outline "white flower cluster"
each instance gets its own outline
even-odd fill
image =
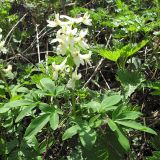
[[[7,51],[7,49],[3,46],[5,45],[5,41],[2,40],[2,33],[1,35],[2,29],[0,27],[0,52],[6,53]]]
[[[91,55],[91,51],[87,51],[89,48],[89,46],[85,37],[87,35],[88,31],[87,29],[83,29],[79,31],[78,29],[73,27],[75,23],[76,24],[80,24],[82,23],[86,25],[91,25],[91,21],[90,17],[88,13],[85,13],[83,17],[76,18],[72,18],[65,15],[63,15],[55,14],[55,20],[53,21],[48,20],[48,26],[51,27],[55,27],[59,26],[61,28],[57,31],[56,38],[51,41],[51,43],[55,43],[58,42],[58,45],[56,51],[57,55],[59,55],[66,56],[65,60],[59,65],[56,65],[54,61],[52,65],[54,71],[53,75],[55,80],[58,79],[58,73],[61,72],[69,72],[69,70],[73,70],[72,66],[66,65],[68,58],[72,58],[73,61],[76,67],[76,68],[72,74],[71,78],[68,82],[67,87],[70,88],[74,89],[75,87],[75,82],[81,78],[81,74],[77,74],[77,70],[80,65],[85,65],[83,64],[87,63],[91,65],[90,61]],[[81,50],[89,52],[87,54],[83,54],[82,55]]]

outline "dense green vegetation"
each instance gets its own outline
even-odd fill
[[[160,85],[160,0],[74,0],[1,0],[0,3],[0,159],[5,160],[93,160],[160,160]]]

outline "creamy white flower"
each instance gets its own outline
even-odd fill
[[[78,23],[76,24],[81,23],[83,22],[83,18],[81,17],[75,19],[75,23]]]
[[[87,35],[88,31],[88,29],[84,29],[80,31],[79,37],[82,39]]]
[[[48,20],[47,19],[48,25],[46,26],[50,27],[54,27],[53,28],[57,26],[61,26],[62,27],[66,25],[69,25],[71,23],[69,22],[64,22],[59,19],[60,18],[59,14],[55,14],[55,20],[54,21]]]
[[[60,44],[60,45],[57,46],[57,51],[56,49],[57,55],[65,55],[66,53],[67,46],[65,45]]]
[[[54,27],[58,26],[61,22],[59,19],[59,14],[55,14],[55,20],[53,21],[47,20],[48,24],[47,26],[50,27]]]
[[[80,52],[80,50],[75,50],[70,54],[72,54],[73,60],[76,66],[79,67],[82,62],[81,61],[80,56],[79,58]]]
[[[75,22],[74,18],[72,18],[66,15],[60,15],[60,18],[64,19],[64,18],[68,20],[69,20],[70,24],[76,23]]]
[[[68,47],[69,45],[69,41],[67,36],[63,35],[59,36],[56,37],[56,38],[51,41],[51,43],[59,42],[59,45],[57,47],[57,51],[56,49],[57,55],[65,55]]]
[[[85,42],[87,41],[83,40],[77,39],[76,41],[79,46],[84,49],[88,49],[89,47],[89,45]]]
[[[56,66],[55,62],[52,63],[53,71],[53,77],[56,81],[58,79],[58,75],[59,71],[63,72],[65,70],[66,66],[67,58],[65,58],[65,59],[61,64],[57,65]]]
[[[79,56],[81,60],[81,64],[84,65],[84,62],[88,63],[91,67],[91,62],[90,61],[92,52],[90,50],[88,54],[79,54]]]
[[[77,74],[77,68],[72,74],[72,76],[70,80],[69,80],[67,84],[67,88],[69,88],[74,89],[75,87],[75,85],[76,81],[80,79],[81,78],[81,74],[79,74],[81,73]]]
[[[8,65],[6,69],[3,69],[4,72],[8,72],[12,71],[12,65]]]
[[[92,21],[90,18],[90,14],[89,16],[88,12],[86,12],[83,17],[83,18],[82,22],[86,25],[90,25],[88,26],[92,25],[91,21]]]
[[[76,18],[72,18],[68,16],[64,15],[61,15],[60,18],[64,18],[70,21],[72,25],[73,24],[75,23],[79,24],[77,23],[82,23],[83,22],[83,18],[81,17]]]
[[[78,36],[78,37],[75,38],[76,43],[82,48],[84,49],[89,48],[89,46],[86,42],[86,39],[84,38],[87,34],[88,30],[86,29],[82,30],[81,30]]]
[[[76,35],[77,31],[77,28],[72,29],[71,27],[67,27],[66,35],[72,36]]]
[[[7,49],[3,46],[5,45],[5,41],[0,41],[0,51],[4,53],[8,52],[7,51]]]
[[[75,80],[79,80],[81,78],[81,74],[79,74],[81,73],[77,74],[77,67],[74,72],[72,74],[72,79]]]
[[[55,21],[47,20],[48,25],[46,26],[51,27],[56,27],[57,25],[57,23]]]
[[[88,54],[80,54],[80,50],[75,50],[72,54],[73,60],[77,67],[79,67],[81,63],[83,66],[85,62],[89,64],[91,67],[91,63],[90,60],[92,52],[90,50]]]

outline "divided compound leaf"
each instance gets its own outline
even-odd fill
[[[40,132],[43,127],[48,123],[50,116],[50,114],[45,114],[41,115],[33,120],[32,121],[28,127],[27,128],[25,132],[25,135],[24,136],[26,140],[29,139],[34,136],[39,132]]]
[[[73,137],[73,136],[77,134],[79,129],[80,129],[78,125],[75,125],[67,129],[64,133],[62,137],[62,140],[66,140]]]
[[[127,151],[130,149],[130,145],[128,140],[122,131],[116,124],[115,122],[110,119],[108,119],[108,124],[111,130],[117,134],[118,140],[122,147]]]
[[[51,128],[54,130],[56,130],[58,128],[59,122],[59,116],[56,110],[52,113],[51,112],[50,118],[50,122],[49,120]]]
[[[116,120],[115,122],[126,127],[131,128],[145,132],[151,133],[152,134],[157,135],[157,133],[152,129],[148,127],[144,126],[141,124],[134,121],[122,121]]]

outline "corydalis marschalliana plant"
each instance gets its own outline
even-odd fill
[[[2,29],[0,27],[0,52],[6,53],[7,51],[7,49],[3,46],[5,45],[5,41],[2,40],[2,33],[1,35]]]
[[[87,63],[91,65],[90,61],[91,55],[91,51],[88,51],[89,47],[85,38],[86,34],[87,36],[88,31],[86,28],[81,30],[79,30],[76,28],[74,28],[74,24],[80,24],[82,23],[86,25],[91,25],[91,21],[90,16],[86,12],[83,17],[76,18],[72,18],[65,15],[63,15],[55,14],[55,20],[53,21],[48,20],[48,26],[53,28],[58,26],[61,28],[57,31],[56,38],[51,41],[51,43],[59,42],[56,50],[56,54],[59,55],[65,56],[65,57],[64,61],[60,64],[58,65],[53,62],[52,65],[54,71],[53,72],[53,76],[56,81],[58,78],[58,74],[61,73],[68,73],[72,71],[70,80],[68,82],[67,87],[70,88],[74,89],[75,87],[75,82],[81,78],[81,74],[78,74],[77,71],[79,66],[84,64]],[[72,59],[74,64],[75,64],[75,67],[69,63],[67,63],[68,59]],[[83,51],[85,54],[80,53]]]

